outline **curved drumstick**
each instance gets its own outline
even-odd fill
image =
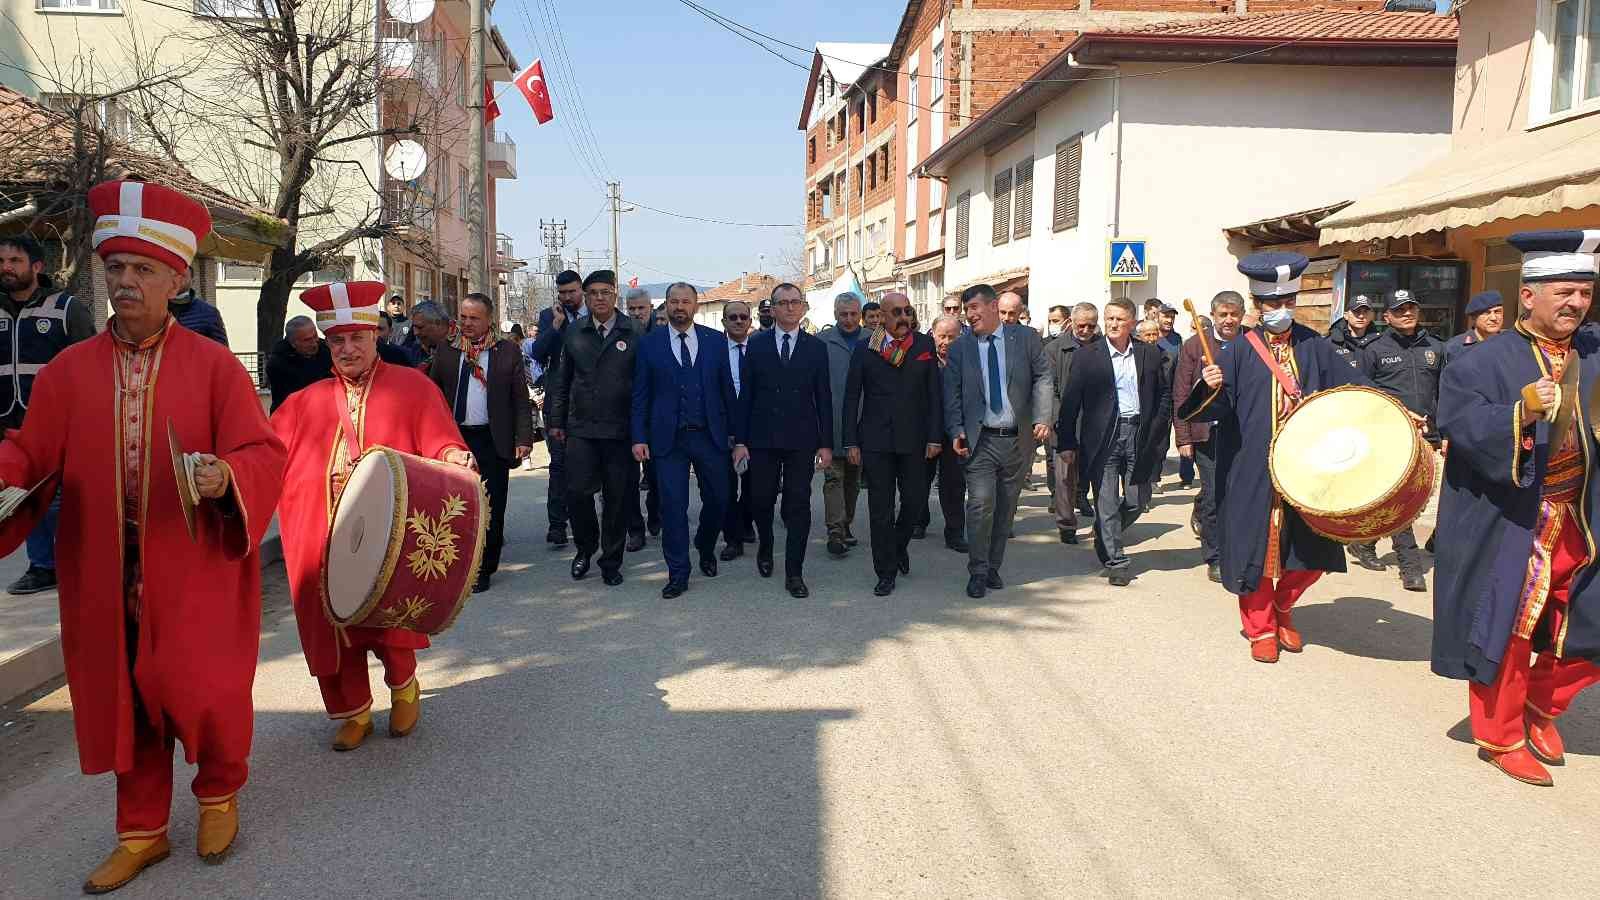
[[[1191,318],[1191,322],[1195,323],[1195,330],[1200,342],[1203,356],[1208,367],[1215,364],[1213,352],[1208,338],[1203,329],[1199,327],[1199,317],[1190,298],[1185,298],[1183,302],[1185,310]]]

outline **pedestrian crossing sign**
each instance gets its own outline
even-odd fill
[[[1137,282],[1147,280],[1148,276],[1146,264],[1146,240],[1120,240],[1114,239],[1109,241],[1108,264],[1108,274],[1110,282]]]

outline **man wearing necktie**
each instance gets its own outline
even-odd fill
[[[724,527],[725,545],[719,556],[722,561],[729,561],[743,556],[743,543],[756,541],[751,501],[750,475],[747,467],[743,473],[730,470],[729,492]],[[749,304],[742,301],[731,301],[724,305],[722,313],[723,330],[728,340],[730,367],[736,400],[742,393],[742,372],[750,338],[752,312]]]
[[[988,284],[978,284],[962,292],[962,304],[971,330],[952,343],[943,381],[945,424],[955,454],[964,461],[968,500],[966,507],[969,547],[968,596],[977,599],[1005,585],[999,573],[1031,447],[1047,439],[1054,376],[1038,332],[1024,325],[1002,325],[996,291]]]

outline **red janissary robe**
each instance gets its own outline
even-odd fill
[[[317,382],[291,395],[272,416],[271,423],[288,449],[288,463],[279,516],[288,575],[302,648],[312,675],[334,675],[339,669],[339,636],[324,610],[322,568],[334,507],[332,476],[343,450],[337,392],[345,389],[345,381],[338,377]],[[422,372],[378,361],[371,375],[363,403],[351,411],[361,450],[377,445],[436,460],[450,448],[466,449],[459,430],[438,387]],[[351,640],[368,645],[420,649],[430,646],[427,636],[407,630],[354,627],[346,630]]]
[[[249,375],[227,348],[171,322],[138,425],[142,429],[144,510],[138,525],[143,591],[135,670],[130,677],[124,601],[122,435],[115,410],[115,340],[108,331],[68,348],[42,370],[35,382],[25,426],[0,444],[0,481],[25,488],[59,472],[62,500],[56,544],[63,648],[81,767],[86,774],[133,769],[134,689],[156,727],[170,726],[193,764],[201,747],[225,748],[226,758],[247,758],[253,730],[252,686],[258,655],[261,614],[259,546],[278,499],[286,450],[268,425]],[[197,511],[197,537],[192,542],[186,530],[168,447],[169,420],[186,452],[211,453],[229,463],[236,514],[225,516],[215,501],[202,500]],[[0,527],[0,556],[12,552],[37,522],[44,504],[32,501]]]

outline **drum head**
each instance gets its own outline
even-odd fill
[[[1371,390],[1341,389],[1314,396],[1285,422],[1272,446],[1272,476],[1287,500],[1299,509],[1329,514],[1340,514],[1361,509],[1388,496],[1409,472],[1416,446],[1415,427],[1405,412],[1387,397]]]
[[[386,452],[368,452],[353,471],[339,501],[328,546],[327,566],[328,611],[340,622],[346,622],[358,612],[373,594],[385,567],[391,545],[399,536],[394,534],[397,524],[396,472]]]

